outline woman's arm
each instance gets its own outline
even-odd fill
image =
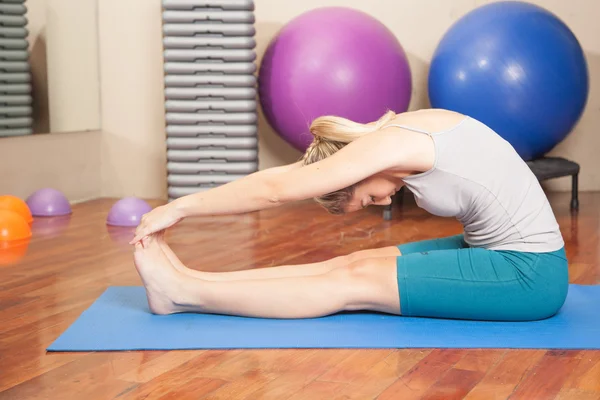
[[[268,196],[264,185],[259,184],[266,181],[265,177],[284,173],[303,166],[301,161],[292,164],[271,168],[256,172],[238,180],[205,192],[201,192],[181,197],[169,203],[155,208],[143,216],[136,229],[134,237],[129,244],[135,244],[146,236],[167,229],[186,217],[197,215],[211,215],[226,213],[241,213],[270,206],[265,200]]]
[[[383,130],[365,136],[349,144],[333,155],[323,160],[303,167],[301,162],[256,173],[210,190],[183,197],[172,202],[182,217],[206,215],[235,214],[255,211],[275,207],[285,203],[312,198],[350,186],[381,171],[406,164],[406,170],[412,169],[407,160],[411,149],[409,142],[411,137]]]
[[[206,191],[180,197],[170,203],[181,217],[186,217],[204,215],[236,214],[272,207],[276,205],[269,201],[269,188],[265,183],[269,181],[268,177],[289,172],[302,166],[302,161],[270,168],[255,172],[237,180]]]
[[[417,141],[430,140],[423,135],[399,135],[385,130],[366,135],[349,144],[330,157],[315,163],[305,166],[300,162],[255,173],[216,188],[179,198],[144,215],[136,230],[134,239],[130,243],[135,244],[144,237],[172,226],[185,217],[245,213],[275,207],[285,203],[320,196],[350,186],[384,170],[395,168],[407,171],[417,170],[423,162],[424,147]]]

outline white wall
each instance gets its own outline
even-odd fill
[[[100,109],[99,49],[96,0],[48,0],[46,18],[47,67],[48,79],[50,132],[69,132],[101,129]]]
[[[102,101],[102,196],[166,197],[166,160],[162,58],[161,1],[155,0],[100,0],[99,7],[100,64]]]
[[[47,187],[52,187],[62,191],[69,200],[76,202],[96,198],[101,195],[100,164],[100,156],[101,132],[97,131],[84,132],[34,135],[18,137],[0,138],[0,195],[9,194],[20,197],[24,199],[36,190]]]
[[[98,47],[97,0],[26,0],[24,4],[27,9],[29,57],[32,78],[34,133],[60,132],[75,132],[100,129],[100,86],[98,58]]]

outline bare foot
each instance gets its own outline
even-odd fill
[[[190,307],[193,303],[190,298],[188,277],[177,271],[163,252],[155,236],[152,235],[136,245],[134,255],[134,263],[145,287],[148,299],[148,303],[151,311],[155,314],[171,314],[180,312],[189,311]]]
[[[164,239],[164,231],[159,234],[157,234],[156,239],[161,249],[166,257],[176,270],[188,276],[201,279],[207,279],[207,276],[201,271],[194,270],[185,266],[169,246]]]

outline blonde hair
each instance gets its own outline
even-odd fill
[[[324,159],[334,154],[348,144],[364,135],[377,131],[396,117],[396,113],[392,111],[388,111],[375,122],[364,124],[355,122],[345,118],[334,116],[323,116],[315,119],[310,126],[310,131],[314,138],[312,142],[304,153],[302,160],[304,165],[308,165]],[[346,207],[354,192],[354,186],[350,186],[315,198],[315,201],[321,205],[332,214],[337,215],[343,214]]]

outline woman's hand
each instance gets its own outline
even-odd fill
[[[142,219],[135,232],[135,237],[130,242],[130,244],[135,244],[145,237],[154,233],[159,232],[172,226],[179,222],[184,217],[180,211],[171,203],[157,207],[142,217]]]

